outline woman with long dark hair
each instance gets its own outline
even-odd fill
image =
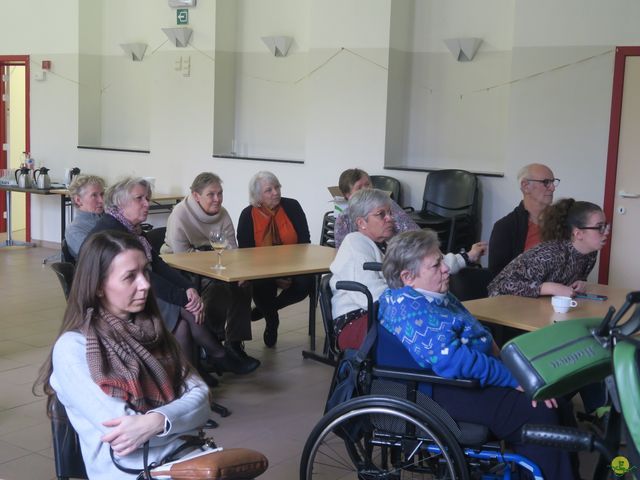
[[[60,333],[35,385],[41,385],[50,403],[55,395],[65,407],[70,421],[80,438],[82,455],[90,479],[136,478],[119,470],[111,459],[110,448],[121,467],[143,469],[142,446],[149,440],[149,463],[162,459],[182,443],[179,436],[192,433],[206,422],[209,413],[208,388],[195,372],[161,319],[149,282],[149,263],[143,247],[134,236],[122,232],[109,231],[93,234],[82,248]]]

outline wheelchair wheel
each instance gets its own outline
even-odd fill
[[[329,411],[312,430],[303,450],[300,468],[300,480],[325,480],[343,479],[372,480],[432,479],[468,479],[469,475],[462,450],[454,435],[430,412],[402,399],[380,396],[362,396],[344,403]]]

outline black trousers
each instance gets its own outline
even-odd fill
[[[299,302],[308,296],[314,286],[314,275],[301,275],[290,277],[292,285],[278,293],[278,288],[276,283],[276,279],[265,279],[252,281],[253,293],[253,299],[256,306],[264,315],[267,321],[271,321],[278,320],[278,310]]]
[[[251,286],[245,283],[241,286],[236,282],[231,283],[213,280],[205,284],[201,295],[205,306],[205,316],[209,327],[218,338],[231,342],[251,340]]]
[[[570,480],[579,478],[576,457],[568,452],[547,447],[523,444],[520,439],[523,424],[575,425],[570,402],[558,399],[559,409],[549,409],[540,401],[535,409],[524,394],[512,388],[490,387],[479,389],[470,389],[438,385],[433,385],[433,399],[447,411],[454,420],[484,425],[498,438],[506,441],[515,452],[528,458],[538,465],[543,472],[545,480]]]

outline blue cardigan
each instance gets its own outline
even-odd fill
[[[453,295],[447,294],[442,298],[428,298],[410,287],[406,286],[399,289],[387,289],[380,297],[379,317],[381,326],[398,339],[418,365],[446,378],[477,379],[482,386],[517,387],[518,383],[502,362],[492,355],[492,337],[489,331],[479,323]]]

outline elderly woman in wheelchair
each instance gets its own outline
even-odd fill
[[[312,432],[303,452],[300,478],[356,478],[360,479],[389,478],[469,478],[470,472],[482,472],[483,478],[511,478],[511,466],[505,466],[504,461],[522,465],[520,478],[527,478],[530,473],[536,479],[577,479],[577,466],[570,454],[562,450],[521,443],[521,431],[524,424],[558,425],[565,414],[570,419],[571,408],[563,401],[549,400],[535,404],[524,395],[512,374],[496,356],[497,348],[490,334],[448,290],[449,269],[443,261],[436,234],[427,230],[400,233],[389,242],[382,269],[388,288],[380,297],[379,322],[370,328],[365,344],[374,330],[377,340],[369,367],[356,372],[358,394],[370,394],[351,400],[330,410]],[[506,442],[516,454],[505,454],[498,444],[486,445],[489,437]]]
[[[545,478],[571,479],[576,476],[568,453],[548,448],[522,444],[520,440],[522,426],[527,423],[540,424],[559,424],[561,415],[556,400],[547,400],[544,405],[532,404],[522,392],[511,373],[497,357],[498,350],[488,330],[481,325],[448,290],[449,269],[443,261],[436,235],[428,230],[404,233],[391,240],[383,266],[383,274],[390,288],[383,293],[380,299],[380,323],[376,362],[383,365],[426,368],[445,378],[478,379],[481,388],[467,389],[444,385],[432,385],[431,397],[448,412],[454,420],[484,425],[498,438],[507,441],[514,451],[534,461],[542,470]],[[411,357],[403,356],[399,350],[406,350]]]

